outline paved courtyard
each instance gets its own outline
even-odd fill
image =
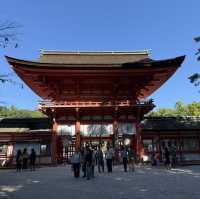
[[[182,167],[171,170],[167,170],[163,168],[153,168],[146,166],[140,167],[137,168],[135,173],[124,173],[120,166],[114,168],[114,172],[110,174],[105,173],[100,175],[98,173],[95,178],[88,181],[82,178],[78,179],[73,178],[70,167],[68,166],[62,166],[58,167],[47,167],[38,169],[34,172],[26,171],[28,172],[17,173],[13,170],[0,170],[0,198],[25,199],[101,199],[141,199],[145,198],[152,199],[186,199],[190,198],[195,199],[200,199],[200,166]]]

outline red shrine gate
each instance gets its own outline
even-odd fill
[[[43,51],[39,61],[28,61],[7,57],[8,62],[11,64],[14,70],[24,81],[27,85],[43,99],[48,101],[40,102],[39,109],[46,115],[51,118],[53,127],[52,131],[51,148],[52,162],[57,164],[63,157],[63,144],[66,145],[70,143],[75,142],[76,149],[80,149],[81,145],[87,142],[108,141],[115,147],[122,143],[127,137],[128,144],[135,148],[140,155],[143,147],[141,141],[140,122],[145,114],[152,110],[154,107],[152,100],[143,101],[149,96],[165,82],[174,73],[184,60],[184,56],[166,60],[156,61],[150,59],[147,51],[133,52],[71,52]],[[66,125],[70,125],[73,130],[70,135],[62,135],[62,128]],[[127,125],[132,126],[132,132],[126,133]],[[105,128],[107,133],[103,134],[102,128]],[[96,127],[100,128],[97,133]],[[108,131],[109,128],[113,130]]]
[[[110,104],[98,106],[89,104],[88,108],[86,108],[86,104],[82,103],[81,102],[82,106],[76,107],[64,104],[53,104],[45,102],[40,104],[40,108],[44,113],[55,117],[51,119],[54,121],[53,124],[52,140],[53,142],[54,139],[55,143],[52,142],[54,153],[58,156],[54,158],[62,161],[63,151],[63,143],[67,139],[70,143],[69,149],[70,147],[69,156],[75,149],[80,149],[84,144],[88,143],[92,143],[96,145],[103,142],[109,142],[113,147],[117,147],[124,144],[125,141],[128,141],[127,145],[129,145],[137,151],[141,151],[140,140],[140,125],[141,117],[146,113],[153,109],[154,106],[151,100],[146,102],[140,103],[133,105],[122,103],[124,104],[118,104],[118,106]],[[54,110],[54,112],[50,111]]]

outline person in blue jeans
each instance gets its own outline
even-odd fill
[[[80,174],[80,165],[81,159],[80,152],[77,150],[76,150],[72,157],[71,161],[73,170],[74,172],[74,176],[75,178],[79,178]]]

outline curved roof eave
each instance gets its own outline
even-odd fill
[[[181,65],[185,58],[185,56],[181,56],[170,59],[162,60],[154,60],[148,59],[132,62],[125,63],[121,64],[111,63],[105,64],[107,63],[102,64],[102,63],[82,64],[77,64],[73,63],[69,64],[61,63],[48,63],[35,61],[31,61],[19,59],[7,56],[5,56],[5,57],[11,66],[15,67],[16,66],[25,68],[29,68],[44,69],[48,69],[69,68],[75,69],[78,68],[87,68],[94,69],[106,67],[107,68],[120,68],[120,69],[124,68],[128,69],[137,68],[145,68],[149,67],[158,68],[174,67],[178,67]]]
[[[12,65],[15,71],[19,76],[34,92],[44,99],[48,99],[49,95],[48,89],[50,90],[53,88],[45,88],[46,84],[41,82],[39,80],[35,81],[34,78],[31,78],[34,72],[38,77],[38,74],[46,76],[46,72],[50,72],[52,76],[57,72],[56,74],[62,76],[68,75],[70,78],[72,73],[74,75],[77,77],[81,74],[86,74],[88,75],[91,71],[92,76],[99,74],[103,76],[107,75],[108,79],[111,76],[117,75],[118,77],[123,75],[124,77],[126,76],[133,77],[137,76],[138,72],[143,75],[139,77],[141,81],[143,77],[147,77],[148,74],[151,74],[150,80],[144,85],[139,88],[138,93],[139,91],[138,97],[142,99],[147,97],[150,95],[169,79],[181,65],[184,60],[185,56],[182,56],[171,59],[156,61],[150,59],[140,60],[140,61],[115,65],[109,64],[99,67],[92,64],[88,64],[87,67],[74,65],[66,64],[44,63],[31,61],[27,61],[14,58],[6,56],[7,61]],[[42,83],[42,88],[40,84]],[[65,71],[65,73],[62,72]]]

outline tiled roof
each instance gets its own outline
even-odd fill
[[[199,130],[200,132],[200,117],[155,117],[151,118],[145,118],[142,122],[142,127],[143,131],[159,131],[157,130],[163,131],[172,130],[170,131],[177,130]],[[11,128],[11,131],[16,130],[18,133],[20,129],[24,130],[25,129],[29,129],[29,132],[50,131],[48,130],[52,129],[52,125],[49,118],[27,118],[23,119],[15,118],[0,118],[0,132],[1,132],[5,131],[5,127],[7,130]]]
[[[42,62],[51,63],[55,63],[76,64],[122,64],[122,63],[138,61],[149,57],[148,51],[147,50],[141,51],[136,51],[132,52],[126,51],[98,51],[84,52],[76,51],[72,52],[62,51],[48,51],[42,50],[41,53],[39,61]]]
[[[18,118],[0,118],[0,129],[8,128],[12,129],[14,128],[18,129],[20,128],[24,129],[24,128],[32,130],[47,129],[51,129],[51,123],[49,119],[47,118],[22,118],[24,119]],[[1,129],[0,132],[2,132]]]
[[[142,129],[145,130],[200,130],[200,117],[161,117],[155,118],[157,117],[153,117],[151,118],[145,118],[143,122],[142,123]]]

